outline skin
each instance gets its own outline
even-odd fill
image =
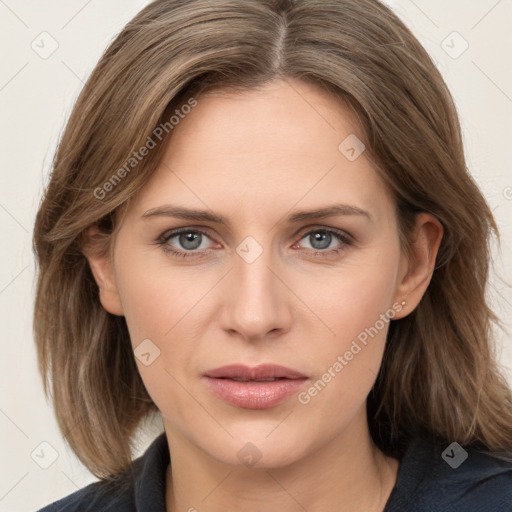
[[[276,81],[259,89],[239,94],[218,91],[198,98],[198,105],[174,129],[159,167],[129,205],[111,247],[111,254],[102,256],[93,249],[99,233],[94,225],[89,231],[90,249],[85,251],[100,289],[100,299],[107,312],[125,316],[134,348],[149,338],[161,352],[149,367],[137,362],[143,381],[162,414],[172,460],[167,472],[167,512],[194,510],[212,512],[230,510],[259,511],[382,511],[395,483],[399,462],[384,455],[370,439],[365,403],[382,361],[388,322],[308,404],[301,404],[295,395],[276,407],[258,410],[234,407],[215,397],[200,378],[206,370],[233,363],[276,363],[307,374],[306,391],[351,347],[352,341],[396,303],[401,306],[394,319],[406,316],[417,306],[429,283],[442,234],[440,223],[428,214],[418,215],[411,256],[400,248],[394,199],[364,153],[351,162],[337,147],[350,133],[366,140],[355,119],[344,106],[315,86],[297,81]],[[203,256],[181,258],[165,252],[157,242],[161,235],[180,226],[207,232],[193,250]],[[167,204],[212,211],[227,218],[228,226],[209,221],[184,220],[167,215],[142,216],[149,211]],[[341,203],[367,211],[289,223],[285,217],[298,211],[316,209]],[[263,252],[250,264],[235,251],[248,236],[255,238]],[[253,467],[246,467],[236,455],[249,442],[256,446],[261,458]],[[341,242],[333,235],[322,247],[313,234],[328,228],[350,235],[352,243]],[[165,242],[176,251],[188,252],[178,235]]]

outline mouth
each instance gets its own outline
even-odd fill
[[[205,372],[205,376],[213,378],[224,378],[243,381],[268,381],[280,379],[294,379],[307,378],[307,376],[301,373],[286,367],[272,364],[264,364],[251,368],[247,366],[243,365],[234,364],[213,369]]]
[[[203,376],[209,388],[217,397],[231,405],[238,407],[250,409],[261,409],[273,407],[282,403],[302,388],[308,379],[306,375],[296,371],[279,365],[267,364],[251,368],[243,365],[230,365],[207,371]]]

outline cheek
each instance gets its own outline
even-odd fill
[[[187,416],[187,405],[190,409],[190,396],[182,389],[183,378],[180,373],[188,368],[193,357],[195,348],[193,328],[189,324],[194,319],[196,308],[204,292],[203,288],[199,289],[189,273],[162,266],[161,260],[158,264],[152,264],[143,254],[138,257],[134,255],[124,258],[115,266],[118,270],[118,285],[126,321],[139,372],[149,394],[159,409],[165,414],[171,414],[178,417]]]
[[[399,251],[390,247],[379,251],[370,251],[365,255],[361,256],[356,263],[352,263],[320,279],[310,279],[303,285],[298,293],[316,314],[321,321],[329,328],[331,332],[326,329],[326,338],[335,340],[332,345],[339,349],[343,348],[343,344],[356,337],[367,328],[371,327],[392,305],[396,291]],[[311,285],[315,281],[315,288]]]
[[[182,324],[187,322],[188,316],[199,302],[204,294],[204,285],[198,286],[202,282],[192,275],[193,270],[173,268],[162,263],[162,259],[155,251],[149,258],[143,254],[138,257],[134,255],[124,258],[118,266],[118,286],[126,320],[131,336],[132,343],[135,347],[144,339],[148,338],[153,339],[159,344],[171,340],[175,331],[180,329]]]
[[[348,325],[351,329],[343,331],[351,337],[357,337],[358,334],[373,325],[392,305],[393,298],[395,293],[395,274],[393,265],[386,266],[384,263],[373,267],[366,267],[363,272],[359,270],[351,275],[346,283],[345,293],[345,297],[339,299],[343,301],[343,307],[339,309],[346,312],[346,317],[351,320]]]
[[[390,249],[379,251],[377,257],[366,258],[364,262],[346,269],[330,279],[331,285],[320,286],[321,294],[310,294],[308,304],[322,322],[316,322],[320,327],[312,327],[313,331],[323,329],[321,350],[317,349],[315,353],[309,352],[316,362],[316,373],[313,384],[313,389],[306,390],[303,403],[315,400],[317,406],[329,409],[343,403],[343,410],[350,416],[349,410],[354,410],[361,406],[372,386],[380,368],[389,324],[396,311],[392,308],[395,291],[399,250]],[[306,288],[304,288],[302,297],[306,296]]]
[[[171,389],[180,393],[179,382],[183,382],[183,376],[197,373],[198,348],[202,338],[207,338],[207,331],[217,318],[212,290],[218,285],[219,278],[218,273],[189,266],[180,266],[168,262],[159,249],[153,248],[149,251],[129,251],[127,248],[136,244],[120,237],[118,244],[118,256],[116,260],[116,275],[125,317],[136,358],[140,347],[147,346],[159,356],[147,367],[141,360],[137,359],[139,371],[149,393],[159,406],[166,398]],[[145,340],[150,340],[154,347]]]

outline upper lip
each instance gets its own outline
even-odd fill
[[[306,378],[306,375],[286,367],[272,364],[263,364],[253,367],[251,367],[239,364],[233,364],[209,370],[203,375],[213,378],[238,378],[250,380],[262,379],[281,378],[295,379]]]

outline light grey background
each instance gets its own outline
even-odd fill
[[[2,232],[0,278],[1,345],[0,446],[2,465],[0,476],[0,511],[31,511],[70,493],[94,479],[79,463],[65,444],[57,428],[51,408],[45,400],[37,370],[31,323],[34,282],[34,263],[31,247],[31,235],[35,215],[57,140],[79,91],[106,46],[120,30],[147,2],[142,0],[72,0],[67,2],[32,0],[0,0],[0,39],[3,61],[0,72],[0,104],[3,120],[1,126],[0,221]],[[511,36],[512,0],[387,0],[389,4],[411,29],[433,57],[454,95],[461,118],[469,167],[491,206],[502,233],[502,252],[496,252],[490,299],[509,332],[499,333],[498,354],[512,383],[511,305],[512,245],[512,141],[510,125],[512,110]],[[140,441],[140,450],[144,449],[158,428],[158,421]],[[46,469],[40,467],[54,462]]]

